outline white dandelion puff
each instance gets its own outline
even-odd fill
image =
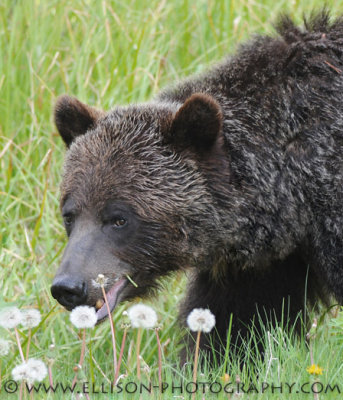
[[[31,328],[36,326],[39,325],[39,324],[41,320],[41,315],[38,309],[28,309],[22,311],[22,316],[21,325],[28,328]]]
[[[75,308],[71,312],[70,316],[70,320],[74,326],[75,326],[80,329],[85,328],[93,328],[95,325],[97,321],[96,311],[93,307],[85,306],[79,306]]]
[[[0,324],[3,328],[10,329],[14,328],[21,322],[22,318],[22,314],[20,310],[16,307],[9,307],[2,309],[0,312]]]
[[[146,305],[142,304],[137,304],[129,308],[128,312],[128,316],[131,322],[132,328],[152,328],[156,325],[157,321],[157,315],[155,311],[150,307]]]
[[[102,274],[98,274],[97,278],[95,280],[93,279],[91,280],[92,284],[92,286],[96,288],[105,287],[109,280],[109,279]]]
[[[29,381],[30,379],[30,373],[27,362],[25,362],[13,368],[12,372],[12,376],[15,381],[20,381],[24,380],[25,381]]]
[[[9,353],[10,347],[10,342],[6,340],[0,338],[0,356],[5,356]]]
[[[37,381],[39,382],[43,380],[47,375],[48,371],[46,365],[41,360],[32,358],[25,362],[13,368],[12,372],[12,376],[15,381],[20,381],[24,380],[30,383]]]
[[[187,319],[187,323],[189,327],[192,331],[198,332],[200,331],[206,333],[210,332],[215,325],[215,317],[211,312],[211,311],[207,309],[197,308],[198,309],[193,309],[191,313],[188,315]]]
[[[27,365],[30,371],[30,378],[32,381],[36,381],[40,382],[41,381],[47,376],[48,372],[47,368],[44,362],[38,359],[36,359],[32,358],[27,361]]]

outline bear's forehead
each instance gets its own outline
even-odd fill
[[[121,157],[130,154],[134,154],[135,158],[150,158],[155,151],[163,145],[165,132],[169,129],[173,114],[170,110],[163,107],[144,105],[136,106],[118,107],[109,112],[103,117],[99,119],[94,127],[84,135],[77,137],[72,145],[67,155],[76,153],[78,157],[82,157],[84,163],[97,163],[100,158],[111,159],[111,163],[117,156]]]
[[[199,185],[203,187],[203,179],[196,166],[195,162],[183,159],[180,155],[164,146],[161,139],[161,135],[153,122],[137,124],[135,120],[121,122],[107,119],[101,122],[92,130],[75,140],[68,151],[65,162],[61,190],[61,201],[71,194],[79,204],[81,208],[101,209],[108,200],[116,200],[128,203],[139,209],[141,214],[152,213],[163,215],[176,209],[180,209],[190,202],[204,201],[206,193],[199,191]]]
[[[161,153],[163,149],[163,139],[159,124],[161,117],[154,116],[154,113],[134,108],[133,107],[115,109],[97,122],[96,126],[85,134],[76,138],[72,144],[66,156],[65,169],[65,173],[72,173],[76,170],[87,175],[95,170],[98,177],[111,175],[115,173],[119,179],[118,170],[123,174],[132,174],[138,166],[141,168],[151,165],[159,166],[165,163],[165,158]]]

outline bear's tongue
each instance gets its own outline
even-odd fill
[[[120,292],[123,290],[127,283],[127,279],[125,278],[121,278],[120,280],[116,282],[106,294],[107,299],[110,311],[111,313],[112,311],[116,305]],[[96,312],[98,322],[108,316],[108,312],[107,307],[105,301],[104,303],[100,309]]]

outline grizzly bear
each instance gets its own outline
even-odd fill
[[[112,310],[119,302],[154,293],[162,277],[178,270],[189,270],[189,286],[181,312],[182,321],[195,308],[209,308],[216,318],[216,328],[202,340],[203,350],[211,343],[219,354],[225,346],[228,328],[232,314],[231,341],[246,335],[251,326],[272,320],[293,323],[306,306],[333,298],[342,303],[343,293],[343,19],[332,21],[325,10],[307,20],[304,28],[299,28],[286,16],[277,25],[278,36],[259,36],[241,47],[237,53],[199,75],[191,77],[164,90],[151,101],[141,104],[117,107],[105,113],[68,96],[59,97],[55,110],[55,123],[67,147],[61,191],[61,210],[69,240],[51,289],[53,297],[69,310],[81,304],[95,305],[103,295],[95,280],[100,273],[105,276],[107,296]],[[97,312],[99,322],[107,318],[106,306],[101,306]]]

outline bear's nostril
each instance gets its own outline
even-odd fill
[[[64,299],[63,303],[72,304],[78,303],[78,297],[79,299],[78,293],[75,293],[67,289],[65,290],[64,290],[61,297]]]
[[[68,277],[65,276],[61,277],[56,277],[51,288],[51,292],[53,297],[61,304],[66,307],[71,309],[77,306],[85,303],[87,299],[87,287],[86,282]]]

